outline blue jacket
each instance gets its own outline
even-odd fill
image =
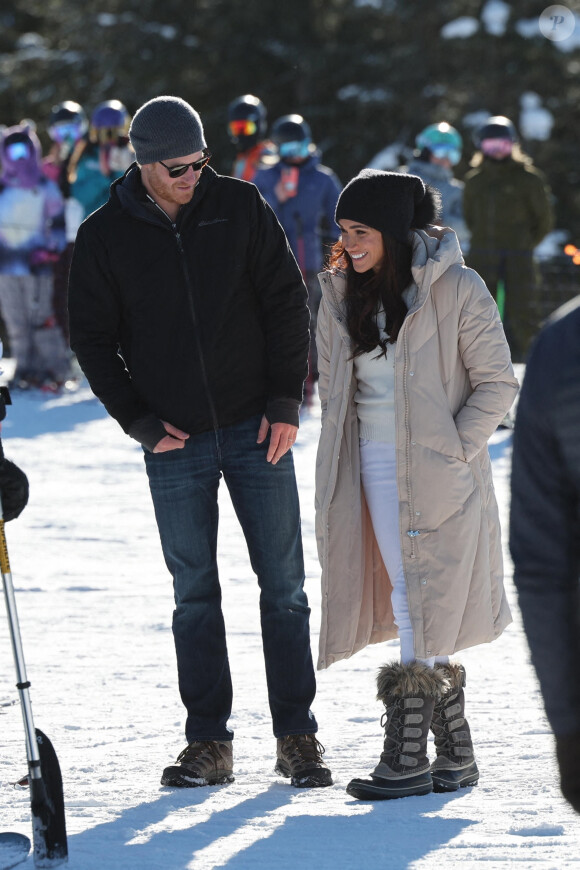
[[[278,202],[274,189],[281,177],[281,173],[286,164],[280,162],[270,168],[259,170],[254,177],[254,182],[275,213],[285,232],[292,250],[303,273],[320,271],[324,262],[323,238],[338,238],[338,232],[334,220],[335,209],[341,189],[340,182],[332,170],[320,164],[319,154],[313,154],[306,163],[299,167],[299,181],[296,195],[283,203]]]
[[[514,578],[534,666],[537,672],[549,721],[557,737],[580,733],[580,682],[578,675],[580,650],[580,296],[558,311],[537,338],[529,356],[517,411],[513,447],[510,531],[510,547],[515,569]]]

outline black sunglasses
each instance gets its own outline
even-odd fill
[[[211,157],[211,152],[205,151],[204,156],[195,162],[170,167],[161,161],[159,162],[168,172],[170,178],[175,178],[183,176],[191,166],[194,172],[200,171],[209,161]]]

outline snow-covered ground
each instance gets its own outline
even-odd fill
[[[559,870],[580,866],[580,823],[559,794],[550,733],[529,659],[507,561],[508,586],[515,622],[495,644],[466,651],[461,657],[468,671],[467,708],[481,772],[480,786],[455,793],[373,803],[356,802],[344,792],[350,777],[370,772],[381,750],[380,705],[374,700],[376,667],[398,654],[398,643],[372,647],[320,674],[315,709],[335,786],[311,791],[294,790],[273,772],[275,749],[267,703],[259,627],[257,586],[249,565],[244,542],[224,487],[221,506],[220,561],[234,685],[235,782],[228,786],[182,790],[161,788],[160,771],[183,749],[183,712],[177,691],[171,624],[172,586],[163,563],[139,446],[123,434],[85,387],[74,394],[50,399],[15,393],[2,432],[6,454],[26,470],[31,484],[30,504],[20,518],[6,528],[36,725],[53,740],[63,771],[71,870],[195,870],[256,868],[286,870],[297,867],[331,870],[470,868],[482,865],[488,870],[514,866]],[[30,834],[29,794],[10,785],[27,771],[20,706],[0,708],[0,829]],[[316,407],[305,415],[295,453],[302,503],[308,592],[312,608],[312,644],[316,649],[319,619],[319,573],[314,536],[313,481],[319,414]],[[511,433],[503,429],[490,443],[504,529],[507,525]],[[0,604],[0,700],[17,696],[6,618]]]

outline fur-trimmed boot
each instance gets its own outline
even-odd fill
[[[427,755],[427,740],[435,704],[449,688],[448,680],[443,673],[417,661],[406,664],[395,663],[381,667],[377,679],[378,694],[376,698],[385,704],[386,712],[382,720],[385,730],[384,746],[379,763],[368,779],[353,779],[347,787],[347,792],[355,798],[366,800],[398,798],[411,795],[424,795],[430,793],[433,789],[430,765]]]
[[[465,717],[465,699],[464,695],[465,677],[465,668],[460,664],[451,662],[447,664],[436,664],[435,668],[449,683],[449,688],[440,701],[435,704],[431,725],[434,736],[437,756],[431,767],[434,791],[439,792],[455,791],[462,787],[476,785],[479,778],[479,772],[475,760],[469,725]]]

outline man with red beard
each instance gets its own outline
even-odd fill
[[[175,607],[173,625],[181,697],[187,711],[185,734],[188,745],[162,776],[162,785],[184,787],[225,783],[233,780],[232,730],[227,726],[233,701],[216,556],[219,480],[223,475],[244,533],[261,592],[260,608],[269,702],[277,744],[276,770],[297,787],[327,786],[333,783],[315,735],[318,727],[310,706],[315,694],[297,491],[291,450],[297,435],[309,341],[306,288],[280,225],[253,183],[216,174],[208,165],[210,158],[200,116],[186,101],[164,95],[148,102],[135,113],[129,133],[137,160],[112,187],[109,202],[80,225],[69,281],[70,342],[93,390],[127,434],[141,442],[163,551],[174,582]]]

